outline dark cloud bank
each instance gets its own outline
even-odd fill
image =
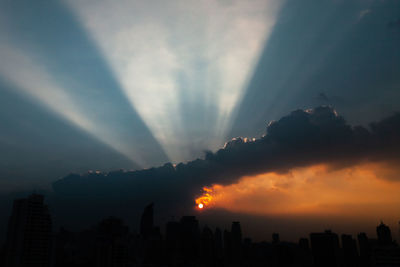
[[[371,123],[369,128],[358,126],[352,127],[330,107],[318,107],[312,110],[297,110],[282,118],[269,124],[263,137],[252,141],[241,138],[237,138],[227,143],[225,147],[215,152],[206,152],[205,158],[175,165],[168,163],[161,167],[135,171],[116,171],[108,173],[90,173],[82,175],[71,174],[53,183],[54,192],[48,195],[48,200],[53,208],[55,217],[67,224],[75,224],[84,220],[95,220],[106,215],[114,215],[124,217],[137,217],[144,206],[151,201],[155,202],[158,215],[164,220],[193,212],[194,197],[200,194],[203,186],[214,184],[230,184],[236,182],[241,176],[257,174],[265,172],[285,172],[293,168],[322,163],[330,164],[334,168],[370,161],[397,161],[400,144],[400,112],[375,123]]]

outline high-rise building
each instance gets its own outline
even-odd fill
[[[374,266],[400,266],[400,249],[392,239],[391,232],[390,228],[382,222],[376,227],[376,231],[377,229],[378,242],[373,248],[373,260]]]
[[[181,227],[180,223],[175,221],[171,221],[167,223],[166,228],[165,246],[166,258],[168,265],[173,266],[177,266],[181,259],[181,255],[180,251],[181,247],[180,245]]]
[[[369,240],[366,234],[367,233],[359,233],[357,237],[358,241],[359,252],[360,258],[360,266],[366,266],[366,267],[370,266],[372,254],[371,247]]]
[[[100,222],[95,228],[94,253],[95,251],[95,266],[102,267],[109,267],[118,266],[123,267],[128,266],[130,261],[129,248],[129,228],[125,226],[122,220],[118,218],[114,217],[108,217]]]
[[[357,266],[359,257],[358,255],[356,242],[352,237],[351,235],[343,234],[341,236],[342,246],[343,256],[344,266],[352,267],[353,266]]]
[[[32,194],[28,198],[18,199],[14,201],[11,215],[9,219],[5,253],[5,267],[14,267],[25,266],[46,267],[50,266],[51,239],[52,241],[51,230],[52,226],[51,219],[48,208],[44,203],[44,195]]]
[[[147,206],[146,206],[142,215],[140,225],[140,233],[141,237],[145,239],[149,237],[152,234],[154,226],[154,213],[153,208],[154,204],[152,203],[151,203]]]
[[[214,261],[215,249],[214,235],[212,231],[209,227],[205,226],[201,234],[200,247],[201,255],[200,259],[205,263],[209,263],[209,264]]]
[[[200,238],[199,223],[195,216],[183,216],[180,221],[181,227],[181,246],[183,259],[185,263],[193,262],[198,259],[199,251],[199,244]]]
[[[279,233],[273,233],[272,236],[272,242],[273,244],[277,244],[281,242],[280,241]]]
[[[239,222],[235,221],[237,222],[232,222],[231,230],[231,234],[232,256],[235,261],[237,261],[241,260],[242,256],[242,232],[240,222]]]
[[[223,257],[223,241],[222,232],[220,228],[216,228],[214,235],[215,243],[215,255],[217,260],[221,261]]]
[[[314,261],[314,265],[317,267],[336,267],[341,266],[341,257],[340,253],[339,240],[337,235],[329,230],[327,230],[323,233],[311,233],[310,236],[311,245],[312,253]]]
[[[380,245],[392,245],[393,241],[392,240],[391,231],[389,227],[382,222],[378,225],[376,229],[378,238],[378,241]]]

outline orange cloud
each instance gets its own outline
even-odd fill
[[[267,173],[242,177],[237,183],[226,186],[218,185],[212,185],[212,192],[204,192],[212,197],[213,207],[220,208],[235,212],[262,215],[309,215],[363,217],[377,214],[383,218],[398,216],[400,204],[400,182],[393,178],[399,173],[397,168],[384,163],[368,163],[337,170],[333,170],[326,165],[319,165],[294,169],[287,174]]]
[[[212,204],[213,198],[213,194],[212,196],[213,191],[212,189],[207,187],[203,187],[203,193],[200,197],[196,198],[195,202],[198,208],[201,209],[202,209]]]

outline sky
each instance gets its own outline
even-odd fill
[[[86,202],[79,211],[66,210],[62,217],[91,207],[104,196],[111,212],[119,202],[136,202],[138,209],[151,200],[166,210],[163,218],[190,211],[210,221],[219,219],[215,211],[222,211],[250,221],[300,220],[308,230],[306,215],[322,223],[334,217],[338,225],[346,221],[372,226],[381,217],[393,223],[400,218],[393,216],[398,206],[398,160],[393,149],[399,146],[400,78],[400,5],[397,0],[256,0],[152,1],[104,0],[20,1],[0,0],[0,194],[30,190],[49,190],[49,200],[61,210],[69,201]],[[212,200],[203,211],[193,210],[196,199],[205,195],[211,189]],[[369,206],[370,214],[355,212]],[[115,212],[122,216],[127,212],[123,207]]]

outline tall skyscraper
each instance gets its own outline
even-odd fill
[[[51,219],[48,208],[44,203],[44,196],[37,194],[31,194],[28,198],[14,200],[12,212],[9,220],[5,253],[5,266],[8,267],[30,266],[41,267],[46,267],[50,266],[51,236],[51,228],[52,226]]]
[[[232,256],[234,260],[239,261],[237,260],[241,260],[242,256],[242,232],[240,224],[240,222],[235,221],[237,222],[232,222],[231,231],[232,252]]]
[[[314,262],[315,267],[336,267],[341,266],[341,262],[339,242],[338,236],[334,233],[327,229],[324,233],[311,233],[310,236],[311,246]]]
[[[343,256],[344,266],[352,267],[353,266],[357,266],[358,262],[359,255],[358,255],[356,242],[352,237],[351,235],[343,234],[341,236],[342,246],[342,250]]]
[[[393,241],[392,240],[391,231],[389,227],[382,222],[378,225],[376,229],[378,238],[378,241],[380,245],[392,245]]]
[[[151,203],[147,206],[146,206],[142,215],[140,225],[140,233],[141,237],[145,239],[149,237],[152,233],[154,226],[154,214],[153,207],[154,205],[155,204]]]
[[[183,258],[185,264],[193,262],[198,259],[200,238],[199,223],[195,216],[183,216],[180,221],[181,227],[181,242]]]
[[[129,228],[125,226],[122,220],[115,217],[108,217],[100,222],[95,228],[95,238],[94,242],[95,260],[95,266],[100,267],[112,267],[114,266],[127,267],[132,257],[130,257],[129,252]]]

